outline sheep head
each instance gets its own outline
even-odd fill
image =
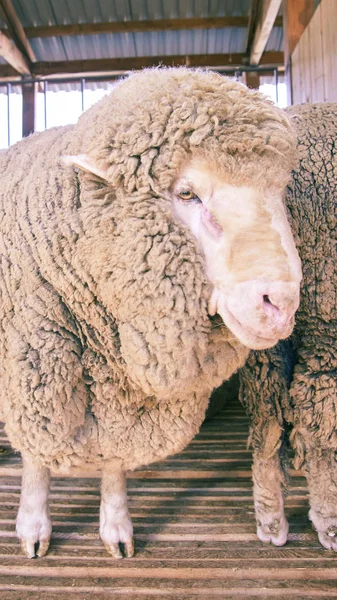
[[[208,162],[199,159],[188,161],[171,187],[173,214],[192,231],[204,256],[206,273],[214,288],[209,303],[209,315],[219,314],[226,325],[243,344],[253,349],[269,348],[290,335],[294,326],[294,316],[299,304],[299,290],[302,275],[300,261],[287,219],[281,191],[260,189],[253,186],[229,184]]]

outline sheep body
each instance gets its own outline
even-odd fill
[[[48,507],[49,470],[73,473],[79,467],[103,469],[100,534],[110,554],[120,558],[119,542],[124,542],[126,555],[133,554],[132,527],[127,509],[124,472],[160,459],[182,450],[197,432],[204,418],[210,392],[243,365],[249,351],[224,327],[214,327],[207,312],[211,284],[205,274],[204,259],[190,230],[173,218],[168,190],[184,162],[192,156],[208,159],[229,184],[265,187],[282,194],[294,160],[294,136],[285,115],[259,94],[217,74],[181,69],[162,69],[134,75],[117,85],[111,94],[85,113],[76,125],[35,134],[1,154],[0,235],[1,259],[0,349],[1,411],[11,445],[22,453],[24,468],[17,532],[26,555],[42,555],[47,551],[51,529]],[[78,156],[84,157],[80,169],[74,168]]]
[[[304,465],[309,488],[310,502],[310,517],[324,546],[336,550],[337,516],[336,508],[337,486],[335,453],[337,449],[336,399],[337,395],[337,356],[336,352],[337,322],[336,286],[337,282],[336,251],[336,231],[337,155],[335,145],[337,126],[337,105],[332,103],[295,106],[288,110],[298,134],[299,166],[294,172],[286,197],[290,223],[302,262],[303,278],[300,307],[296,316],[296,325],[290,340],[278,344],[274,349],[252,353],[240,374],[241,385],[240,396],[251,416],[251,439],[254,450],[253,480],[258,536],[263,541],[272,541],[279,546],[286,542],[288,527],[283,510],[282,487],[285,483],[284,470],[287,464],[286,433],[291,428],[291,439],[295,452],[295,466]]]

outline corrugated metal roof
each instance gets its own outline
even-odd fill
[[[251,0],[12,0],[15,9],[24,27],[47,25],[55,25],[114,21],[185,18],[195,17],[248,16],[251,5]],[[321,0],[314,0],[314,7],[318,6]],[[283,7],[281,2],[279,16],[283,14]],[[5,25],[0,17],[0,27]]]
[[[97,22],[151,19],[228,16],[232,15],[239,16],[248,16],[252,0],[94,0],[11,0],[24,27],[48,24],[71,24],[93,22]]]
[[[245,51],[246,33],[245,28],[226,28],[222,29],[145,32],[90,35],[82,36],[78,35],[55,38],[33,38],[29,41],[38,60],[53,61],[84,59],[96,59],[113,57],[120,58],[140,56],[150,56],[221,53],[241,53]],[[282,31],[274,35],[269,49],[279,50],[282,42]]]
[[[37,59],[41,61],[57,61],[95,59],[115,57],[120,58],[140,56],[154,56],[183,54],[241,53],[245,51],[247,30],[243,28],[223,28],[221,29],[168,31],[107,34],[45,38],[32,38],[30,42]],[[13,0],[13,4],[24,27],[115,21],[187,18],[198,17],[248,16],[252,0],[89,0]],[[282,28],[274,28],[266,49],[278,51],[282,49]]]
[[[266,51],[282,51],[283,49],[283,28],[281,27],[274,27],[271,32],[268,41],[266,45]]]

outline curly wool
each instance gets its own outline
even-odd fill
[[[337,105],[332,103],[312,105],[300,105],[287,110],[298,133],[299,166],[294,172],[286,197],[289,219],[302,263],[303,277],[300,306],[296,316],[296,326],[290,341],[281,343],[273,350],[252,353],[241,374],[242,384],[241,396],[252,415],[251,435],[256,449],[263,445],[263,436],[261,432],[266,423],[274,419],[280,424],[279,439],[287,423],[292,423],[292,438],[297,454],[297,465],[302,464],[307,452],[311,454],[315,450],[320,453],[337,448],[337,413],[336,408],[337,386],[336,376],[337,368],[336,342],[337,336],[337,273],[336,254],[337,232],[336,228],[337,160],[335,145],[337,126]]]
[[[83,147],[90,148],[90,156],[98,161],[104,168],[108,168],[108,179],[115,185],[121,183],[129,193],[149,183],[156,189],[167,189],[182,164],[191,153],[212,162],[229,183],[283,189],[296,160],[294,133],[285,114],[263,95],[246,87],[230,78],[211,72],[181,68],[171,69],[149,69],[133,75],[118,85],[111,96],[103,99],[81,116],[78,125],[81,146],[75,143],[74,153],[83,152]]]
[[[214,161],[237,185],[247,182],[284,188],[294,156],[293,130],[282,112],[261,96],[230,80],[212,73],[182,69],[162,69],[135,74],[115,87],[112,93],[82,116],[77,125],[49,130],[26,139],[0,155],[2,182],[0,198],[1,224],[1,287],[0,374],[3,392],[1,402],[7,433],[14,448],[37,457],[53,470],[117,461],[121,469],[132,469],[181,450],[197,432],[204,417],[210,392],[244,363],[248,352],[225,327],[214,329],[206,311],[210,288],[205,276],[203,259],[189,230],[172,219],[167,191],[186,157],[202,154]],[[65,165],[64,155],[86,154],[107,171],[107,181]]]

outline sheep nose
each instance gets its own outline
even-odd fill
[[[272,284],[262,293],[261,304],[263,317],[267,319],[276,331],[282,331],[290,324],[299,305],[299,299],[298,286],[294,286],[292,283],[280,285],[278,284]]]

